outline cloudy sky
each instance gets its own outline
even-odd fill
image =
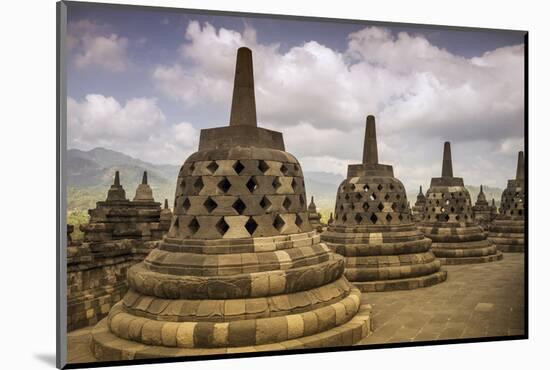
[[[345,175],[347,164],[360,162],[366,114],[375,114],[377,121],[379,156],[381,163],[392,164],[396,175],[411,190],[440,175],[443,141],[452,141],[455,175],[463,177],[467,183],[504,187],[507,179],[514,177],[517,151],[523,150],[524,80],[524,48],[522,32],[454,30],[362,23],[345,23],[204,15],[109,8],[83,5],[68,8],[68,147],[86,150],[99,146],[119,151],[153,163],[181,164],[197,147],[200,129],[228,125],[236,51],[239,46],[248,46],[253,50],[258,125],[283,132],[287,149],[299,159],[305,171],[322,171]]]

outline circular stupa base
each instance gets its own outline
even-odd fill
[[[502,252],[513,253],[523,253],[525,248],[524,247],[524,239],[523,234],[519,235],[515,234],[510,234],[507,236],[501,236],[495,237],[490,235],[489,238],[495,245],[498,250]]]
[[[499,244],[495,243],[495,246],[496,244],[498,250],[505,253],[524,253],[524,244]]]
[[[345,323],[329,330],[305,337],[275,343],[253,346],[217,348],[182,348],[146,345],[117,337],[109,330],[108,319],[103,319],[93,328],[91,334],[91,351],[99,361],[113,361],[158,358],[227,354],[236,353],[259,352],[312,348],[317,348],[343,346],[349,346],[356,343],[370,334],[372,330],[371,305],[360,305],[359,311],[353,318]]]
[[[456,265],[467,264],[486,263],[491,262],[498,261],[503,259],[503,254],[498,250],[497,253],[492,255],[483,256],[463,257],[451,257],[447,258],[443,257],[438,257],[442,265]]]
[[[416,289],[431,286],[445,281],[447,277],[447,271],[441,270],[429,275],[422,276],[411,278],[398,279],[363,282],[349,281],[362,292],[381,292],[385,291],[408,290]]]

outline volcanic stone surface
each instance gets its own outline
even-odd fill
[[[524,155],[521,150],[518,154],[518,161],[516,173],[516,178],[508,181],[506,189],[502,192],[500,213],[489,226],[489,237],[492,242],[496,244],[499,250],[505,252],[524,252],[524,237],[525,233],[524,224],[524,218],[526,210],[525,197],[525,182]]]
[[[182,166],[177,181],[175,207],[169,232],[158,248],[150,253],[143,262],[130,268],[128,272],[129,292],[92,331],[92,351],[99,360],[113,360],[253,351],[269,351],[295,348],[349,345],[358,341],[370,332],[370,306],[360,304],[360,291],[352,286],[344,276],[344,258],[333,253],[324,245],[309,223],[302,170],[297,160],[285,150],[281,133],[256,127],[251,50],[241,47],[238,51],[230,126],[201,131],[199,151],[190,156]]]
[[[502,255],[493,243],[488,240],[486,234],[480,226],[474,222],[470,194],[464,186],[463,179],[453,176],[450,142],[445,142],[443,159],[442,176],[438,178],[432,178],[430,187],[426,194],[426,204],[422,221],[418,224],[421,231],[433,241],[432,246],[433,251],[443,264],[460,264],[489,262],[501,259]]]
[[[402,183],[394,177],[392,166],[379,164],[378,159],[374,116],[368,116],[367,120],[363,164],[349,165],[347,179],[339,186],[336,201],[334,221],[322,235],[322,240],[334,251],[344,256],[346,260],[346,277],[362,291],[375,291],[411,289],[432,285],[446,280],[446,272],[440,269],[440,263],[430,250],[431,240],[425,237],[414,225],[408,205],[405,188]]]

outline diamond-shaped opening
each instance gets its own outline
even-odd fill
[[[252,218],[254,217],[250,217],[247,222],[246,221],[245,227],[249,234],[252,236],[256,229],[257,229],[258,225],[254,219]]]
[[[381,203],[379,203],[377,207],[381,212],[384,208],[384,205]]]
[[[388,194],[386,194],[384,198],[387,202],[390,198],[390,195]]]
[[[340,208],[340,210],[343,211],[344,209],[344,207],[341,203]]]
[[[365,192],[369,190],[370,189],[368,185],[369,184],[365,184],[363,187],[363,189]]]
[[[446,205],[449,205],[450,204],[450,200],[448,198],[445,202]]]
[[[441,209],[441,212],[445,212],[445,208],[443,206]]]
[[[458,215],[455,216],[456,221],[459,221],[460,220],[460,216]]]
[[[363,208],[366,212],[369,208],[369,206],[368,202],[366,202],[363,204]]]
[[[388,213],[386,217],[386,221],[389,223],[391,222],[392,218],[391,214]]]
[[[255,178],[256,177],[252,177],[247,181],[246,186],[251,193],[253,193],[258,187],[259,186]]]
[[[275,190],[279,189],[282,185],[278,177],[277,177],[273,180],[272,185]]]
[[[296,180],[294,179],[296,178],[293,178],[291,183],[291,187],[292,187],[294,192],[296,192],[296,191],[298,184]]]
[[[204,186],[204,184],[201,177],[200,177],[195,181],[194,185],[193,185],[196,192],[200,192]]]
[[[377,188],[380,192],[383,188],[383,187],[380,183],[377,187]]]
[[[360,201],[362,197],[360,193],[355,193],[355,195],[356,201]]]
[[[284,208],[288,211],[292,203],[290,199],[287,197],[286,196],[282,204]]]
[[[347,202],[350,198],[349,194],[346,193],[345,197],[344,197]]]
[[[216,161],[212,161],[206,168],[213,174],[219,167],[219,166]]]
[[[374,193],[369,196],[369,197],[371,200],[375,200],[376,199],[376,195]]]
[[[260,202],[260,206],[265,210],[267,211],[271,206],[272,204],[270,200],[265,196],[264,196]]]
[[[438,205],[440,204],[439,200],[437,200],[435,204]]]
[[[450,210],[453,214],[455,212],[455,208],[453,207],[451,207]]]
[[[351,210],[355,210],[355,205],[356,204],[352,203],[350,205]]]
[[[246,208],[246,206],[244,202],[239,198],[233,203],[232,207],[237,211],[239,215],[242,215]]]
[[[283,228],[285,224],[284,220],[279,216],[281,215],[277,215],[274,220],[273,222],[273,226],[280,232]]]
[[[394,185],[392,184],[389,185],[390,190],[394,190]]]
[[[200,225],[195,217],[190,221],[189,225],[188,223],[188,227],[191,231],[193,235],[194,234],[199,230],[200,226]]]
[[[362,216],[360,214],[356,214],[355,216],[355,220],[357,224],[360,224],[362,221]]]
[[[403,215],[400,213],[398,217],[398,218],[401,222],[403,219]],[[428,217],[429,219],[429,216]]]
[[[218,204],[210,197],[208,197],[203,204],[204,206],[208,211],[210,213],[215,209],[217,208]]]
[[[303,223],[303,221],[301,217],[297,214],[296,216],[295,223],[298,227],[302,227],[301,226]]]
[[[189,174],[193,175],[191,174],[194,172],[195,168],[195,163],[193,162],[189,168]]]
[[[522,210],[518,210],[518,215],[522,215],[523,211],[522,213]]]
[[[244,170],[245,166],[238,160],[232,166],[236,173],[239,174]]]
[[[378,222],[378,217],[373,213],[370,218],[370,221],[374,224],[376,224],[377,220]]]
[[[263,173],[264,173],[269,170],[270,167],[269,166],[264,160],[260,160],[258,166],[259,170]]]
[[[343,220],[344,224],[347,220],[347,216],[345,213],[342,218],[342,222]]]
[[[391,207],[394,212],[397,211],[398,207],[397,203],[392,203]]]
[[[300,167],[299,164],[294,164],[294,169],[296,172],[300,171]]]
[[[220,190],[224,193],[227,193],[231,187],[231,183],[229,181],[225,176],[217,185]]]
[[[191,204],[189,200],[189,198],[186,198],[182,204],[182,206],[186,212],[189,208],[190,208]]]
[[[448,221],[450,218],[448,214],[445,214],[444,217],[445,221]]]
[[[286,174],[287,174],[289,170],[287,166],[283,163],[280,168],[281,173],[286,176]]]
[[[401,197],[401,195],[399,194],[398,195],[397,193],[396,198],[398,201]]]
[[[229,229],[229,226],[225,221],[223,216],[216,224],[215,226],[218,232],[223,236]]]

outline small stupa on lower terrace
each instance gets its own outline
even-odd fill
[[[377,141],[374,116],[367,116],[363,158],[363,163],[349,165],[347,177],[340,185],[337,192],[334,221],[322,235],[322,240],[334,251],[344,256],[346,260],[346,277],[356,286],[363,291],[377,291],[420,288],[442,282],[446,279],[446,271],[440,270],[440,263],[431,250],[431,240],[425,237],[415,226],[408,203],[405,189],[401,181],[394,177],[392,166],[378,163]]]
[[[430,187],[426,193],[426,204],[422,220],[418,225],[419,229],[429,238],[433,241],[432,248],[435,255],[445,264],[461,264],[490,262],[502,259],[502,255],[493,243],[487,239],[487,234],[474,220],[470,195],[464,185],[463,178],[453,176],[453,171],[450,142],[445,142],[441,177],[432,178]]]
[[[361,304],[361,294],[344,276],[344,259],[326,247],[309,223],[302,169],[295,157],[286,152],[282,133],[257,127],[251,49],[241,47],[238,51],[229,127],[202,129],[198,151],[187,158],[178,175],[174,210],[170,229],[160,246],[149,254],[144,261],[130,268],[128,272],[129,292],[92,331],[92,350],[98,359],[106,360],[212,354],[350,345],[370,333],[370,307]]]

